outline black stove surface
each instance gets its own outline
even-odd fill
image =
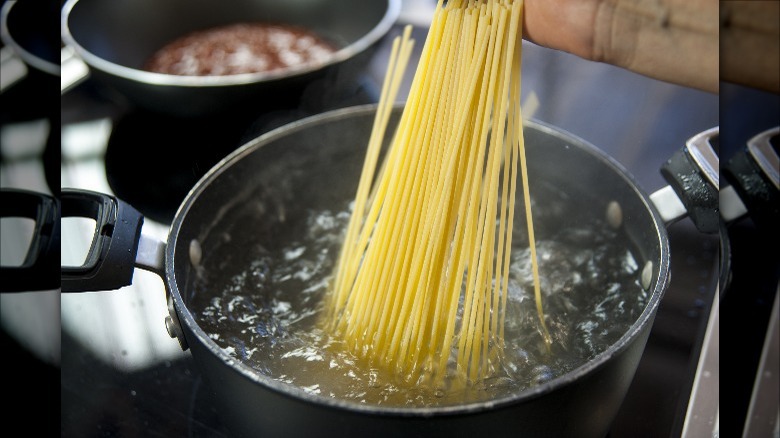
[[[203,382],[201,375],[191,358],[167,361],[139,372],[124,373],[97,358],[70,336],[63,332],[62,343],[63,351],[69,351],[63,357],[62,368],[69,371],[69,377],[63,379],[61,390],[62,415],[61,436],[66,437],[230,437],[229,432],[221,422]]]
[[[146,217],[161,223],[171,223],[177,209],[189,191],[202,176],[228,154],[247,142],[272,129],[316,113],[321,109],[309,109],[276,107],[268,110],[256,109],[193,119],[180,119],[140,110],[129,111],[115,120],[105,153],[106,178],[111,189],[115,194],[141,211]],[[332,103],[337,107],[375,102],[376,98],[371,91],[361,88]],[[149,160],[150,155],[156,159]]]

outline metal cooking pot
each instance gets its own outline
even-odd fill
[[[612,346],[578,368],[539,385],[499,399],[446,407],[400,408],[373,406],[306,393],[303,389],[270,378],[228,354],[203,331],[191,309],[196,270],[221,272],[222,257],[208,257],[229,239],[228,250],[239,255],[246,252],[246,233],[252,232],[269,241],[289,239],[295,234],[295,220],[303,211],[341,204],[353,198],[376,106],[370,105],[332,111],[289,124],[251,141],[221,161],[191,190],[176,214],[165,243],[142,234],[143,218],[130,206],[111,197],[83,191],[62,189],[62,216],[83,216],[97,218],[97,232],[85,268],[62,268],[62,291],[115,289],[131,283],[134,265],[160,273],[166,285],[170,314],[165,323],[170,334],[191,351],[219,403],[218,409],[226,425],[239,436],[462,436],[476,433],[482,436],[605,437],[632,380],[670,276],[670,256],[666,225],[683,217],[690,208],[704,231],[717,231],[717,190],[698,167],[690,165],[701,150],[707,160],[706,146],[717,133],[717,127],[690,140],[687,148],[664,165],[663,172],[669,181],[686,181],[687,188],[695,187],[692,199],[676,195],[673,183],[650,196],[638,187],[631,175],[614,160],[590,144],[559,129],[532,121],[525,122],[525,136],[532,186],[549,185],[568,194],[559,218],[549,221],[559,228],[587,214],[605,215],[618,208],[623,219],[611,219],[635,255],[648,303],[631,327]],[[196,241],[204,257],[190,253]],[[714,211],[716,229],[707,230]],[[395,121],[402,109],[395,108]]]
[[[350,66],[363,67],[370,49],[389,31],[400,13],[400,0],[301,0],[295,1],[239,0],[220,2],[204,0],[125,0],[113,1],[89,0],[69,0],[64,5],[62,15],[62,39],[88,67],[91,75],[117,92],[131,103],[150,110],[177,116],[196,116],[216,113],[253,100],[271,101],[299,95],[307,84],[339,69],[339,75]],[[221,76],[183,76],[153,73],[140,69],[146,59],[168,42],[189,32],[215,26],[248,21],[276,22],[302,26],[316,32],[340,47],[329,60],[321,64],[279,71]],[[63,82],[76,82],[78,78],[63,78]]]
[[[3,76],[0,80],[0,91],[3,91],[28,74],[52,77],[60,77],[60,66],[58,58],[60,44],[58,34],[43,24],[49,24],[49,19],[56,20],[59,13],[59,3],[49,1],[42,3],[26,0],[8,0],[3,3],[0,13],[0,36],[5,46],[2,51],[2,66]]]

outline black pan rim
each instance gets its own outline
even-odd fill
[[[91,52],[79,43],[70,30],[69,17],[80,0],[68,0],[63,7],[63,13],[61,18],[62,40],[76,52],[90,68],[124,80],[155,86],[190,89],[207,88],[218,88],[278,81],[303,76],[317,72],[350,59],[363,52],[387,34],[400,14],[400,0],[387,0],[387,8],[381,20],[367,33],[357,40],[338,50],[324,62],[271,72],[249,73],[220,76],[191,76],[166,74],[150,72],[118,64],[107,60]]]

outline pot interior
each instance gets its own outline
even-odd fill
[[[534,221],[548,324],[555,338],[551,355],[545,352],[533,303],[522,192],[518,187],[514,229],[512,275],[507,327],[514,337],[495,380],[480,383],[478,391],[440,394],[416,390],[396,398],[404,385],[359,364],[341,353],[332,358],[315,346],[327,336],[317,329],[317,305],[325,293],[362,166],[362,162],[373,119],[373,106],[336,111],[289,125],[249,143],[212,170],[188,196],[173,223],[168,255],[168,281],[181,319],[198,337],[187,342],[202,342],[223,359],[259,381],[282,391],[327,398],[336,392],[324,382],[333,380],[324,368],[339,368],[342,376],[358,374],[358,384],[343,391],[350,402],[409,407],[424,399],[423,405],[448,406],[516,399],[572,380],[620,352],[652,318],[667,281],[668,260],[666,234],[642,191],[614,161],[583,141],[546,125],[526,121],[525,133]]]
[[[75,42],[87,52],[108,62],[138,70],[153,53],[175,39],[191,32],[223,25],[253,21],[281,23],[300,26],[313,31],[340,49],[355,43],[366,36],[384,19],[389,3],[381,1],[345,0],[335,1],[315,0],[281,1],[259,0],[238,0],[227,2],[216,2],[205,0],[170,0],[162,2],[151,0],[122,0],[107,2],[96,0],[79,0],[73,4],[67,18],[67,31]]]

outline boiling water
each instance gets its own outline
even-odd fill
[[[247,265],[239,265],[227,255],[219,264],[220,270],[210,277],[206,269],[200,269],[191,293],[190,307],[203,330],[230,355],[272,378],[297,386],[310,393],[368,404],[391,406],[437,406],[496,399],[553,379],[587,362],[618,340],[644,309],[647,295],[639,283],[639,266],[621,236],[600,220],[582,221],[554,232],[540,233],[536,240],[547,324],[554,340],[551,350],[546,349],[541,335],[533,295],[533,283],[527,242],[517,230],[512,256],[505,330],[505,354],[492,377],[475,384],[448,390],[403,382],[379,369],[369,367],[339,346],[339,341],[318,328],[318,314],[338,253],[342,235],[350,216],[346,207],[343,211],[309,211],[299,240],[279,249],[269,249],[259,242],[248,241],[241,249],[240,260],[253,260]]]

